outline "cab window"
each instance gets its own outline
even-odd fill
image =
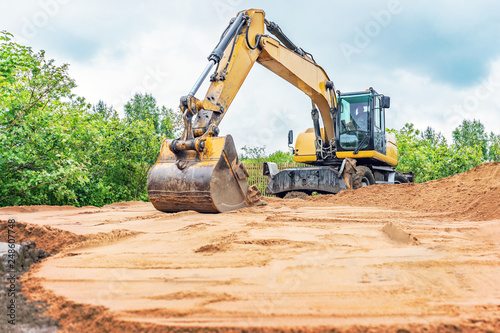
[[[370,135],[370,106],[372,98],[370,94],[365,94],[361,95],[355,95],[342,97],[340,100],[340,113],[339,117],[340,133],[339,139],[340,145],[343,149],[362,149],[368,146]]]

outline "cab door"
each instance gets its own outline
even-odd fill
[[[383,97],[379,95],[374,97],[373,102],[373,120],[374,128],[373,126],[374,140],[374,147],[376,151],[385,155],[386,153],[386,149],[385,126],[385,115],[384,108],[381,107],[381,97]]]

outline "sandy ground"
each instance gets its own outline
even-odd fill
[[[267,206],[249,208],[221,214],[202,214],[191,211],[169,214],[156,211],[150,203],[126,202],[102,207],[55,207],[41,206],[0,208],[0,220],[16,218],[19,237],[36,241],[38,246],[56,255],[46,259],[22,277],[24,292],[31,301],[46,301],[49,307],[45,314],[57,320],[64,331],[234,331],[249,328],[256,331],[401,332],[459,332],[500,331],[500,163],[490,163],[460,175],[424,184],[378,185],[330,196],[310,197],[306,200],[269,198]]]

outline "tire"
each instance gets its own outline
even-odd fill
[[[369,167],[363,166],[357,166],[356,168],[357,172],[353,175],[353,185],[354,189],[356,189],[367,186],[375,184],[375,180],[374,176],[372,172]]]
[[[394,180],[394,184],[398,184],[409,183],[409,180],[402,174],[398,172],[397,171]]]

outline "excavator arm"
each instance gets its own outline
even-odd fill
[[[183,114],[185,128],[180,138],[172,140],[167,139],[163,142],[160,152],[160,157],[148,176],[148,194],[152,203],[158,210],[170,212],[193,209],[202,212],[222,212],[260,203],[260,193],[255,186],[250,187],[246,180],[248,173],[239,161],[231,136],[218,137],[220,123],[252,67],[257,62],[295,86],[311,98],[313,106],[312,116],[315,123],[317,141],[324,146],[334,145],[335,140],[334,123],[337,106],[334,86],[323,69],[317,65],[311,55],[293,44],[283,33],[277,25],[266,20],[264,10],[251,9],[238,13],[224,32],[218,44],[208,58],[209,62],[188,95],[181,97],[180,108]],[[216,68],[210,76],[211,83],[204,99],[199,101],[195,96],[203,81],[207,78],[214,67]],[[320,134],[316,105],[324,123],[324,139]],[[265,26],[278,40],[264,34]]]
[[[181,110],[190,114],[197,114],[193,128],[194,137],[201,136],[205,134],[212,135],[211,131],[219,124],[255,62],[257,62],[295,86],[309,96],[314,104],[318,107],[325,126],[327,142],[335,138],[332,122],[332,113],[337,108],[333,85],[323,69],[315,63],[311,56],[296,46],[282,33],[280,28],[275,24],[266,20],[263,11],[253,9],[240,12],[228,28],[220,43],[209,56],[209,64],[189,94],[181,99]],[[212,82],[203,101],[197,100],[194,95],[210,70],[216,63],[218,67],[210,77]],[[285,46],[275,39],[264,34],[264,29],[267,25],[268,30],[289,46]],[[189,131],[189,119],[186,119],[186,130]],[[226,37],[228,42],[223,44]],[[224,53],[219,49],[223,47]]]

